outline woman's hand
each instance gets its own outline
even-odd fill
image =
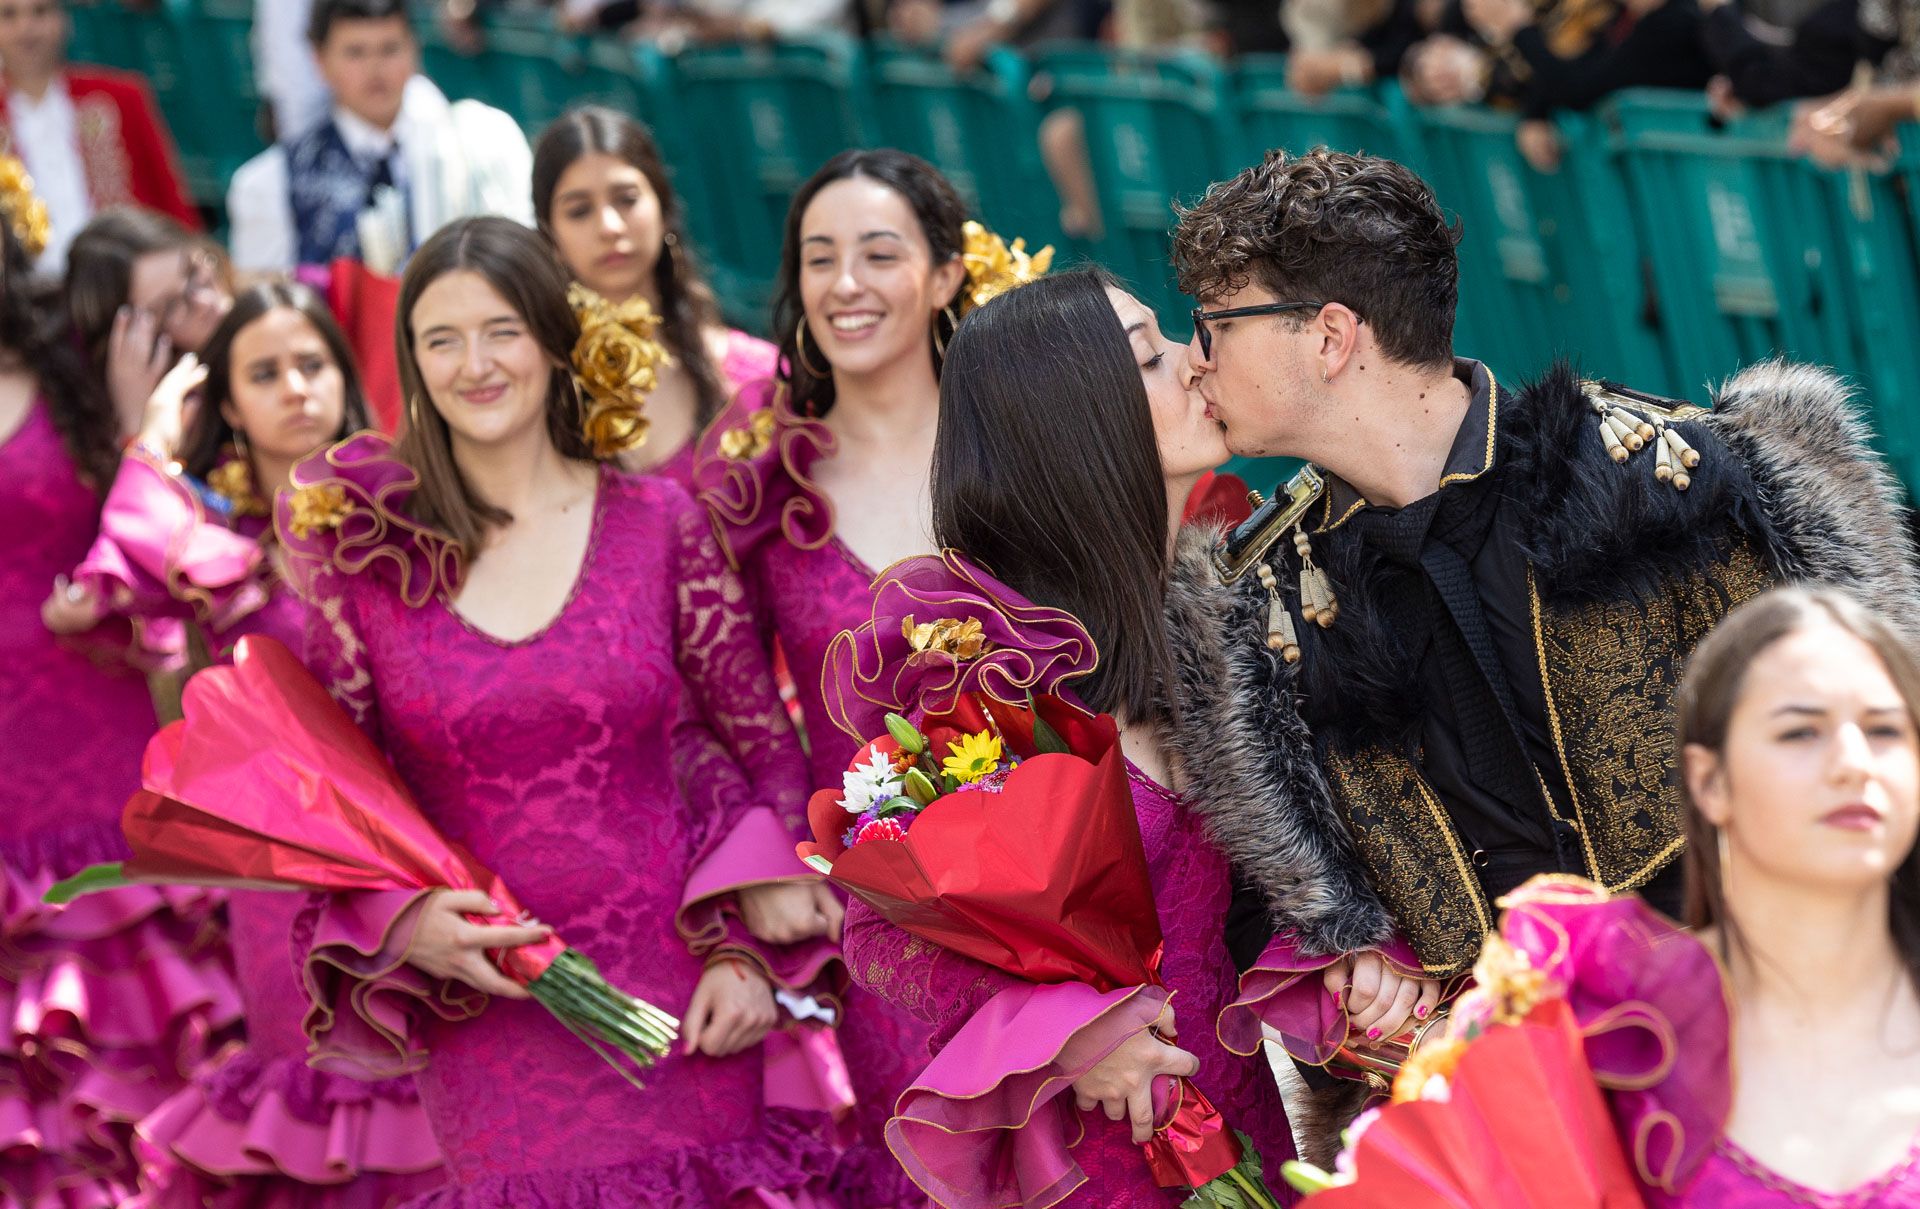
[[[1380,953],[1371,950],[1343,957],[1325,969],[1322,981],[1326,989],[1348,1013],[1351,1034],[1363,1036],[1369,1043],[1396,1036],[1412,1022],[1426,1020],[1438,1004],[1442,984],[1435,980],[1412,977],[1396,971]]]
[[[1153,1082],[1160,1075],[1180,1077],[1195,1075],[1200,1067],[1196,1056],[1160,1039],[1154,1033],[1144,1031],[1134,1035],[1072,1084],[1078,1105],[1083,1112],[1099,1106],[1111,1121],[1130,1120],[1132,1139],[1138,1145],[1150,1140],[1154,1131]]]
[[[41,618],[46,628],[55,635],[66,636],[85,632],[97,625],[105,612],[105,606],[96,592],[86,585],[71,582],[66,575],[57,576],[52,591],[41,607]]]
[[[1492,46],[1502,46],[1510,44],[1519,31],[1534,22],[1535,10],[1529,0],[1462,0],[1462,12],[1466,21],[1482,39]]]
[[[138,441],[165,458],[171,458],[178,452],[192,408],[197,404],[199,392],[208,377],[208,369],[193,353],[187,353],[166,372],[148,398],[138,434]]]
[[[173,362],[172,341],[160,330],[158,319],[148,310],[123,306],[116,315],[109,337],[106,360],[106,380],[111,401],[120,420],[123,435],[136,432],[149,399]]]
[[[840,938],[845,908],[823,881],[779,883],[749,887],[737,892],[736,897],[746,929],[756,938],[774,944],[790,944],[822,935],[837,943]]]
[[[716,1058],[728,1056],[760,1042],[776,1022],[776,1007],[770,983],[760,970],[738,957],[723,957],[706,966],[683,1017],[682,1032],[685,1054],[703,1053]]]
[[[483,891],[438,890],[429,894],[419,908],[407,962],[435,978],[458,980],[484,993],[510,999],[529,999],[529,991],[506,976],[487,955],[488,949],[509,949],[543,941],[553,934],[550,927],[537,923],[521,925],[481,925],[470,922],[465,915],[496,915],[500,910]]]

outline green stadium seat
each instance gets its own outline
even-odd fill
[[[644,121],[648,121],[647,87],[641,61],[632,48],[620,40],[602,37],[588,37],[579,46],[580,76],[573,104],[590,103],[604,105]]]
[[[1215,61],[1198,53],[1124,54],[1071,45],[1042,47],[1035,56],[1034,75],[1048,91],[1044,103],[1048,110],[1073,109],[1081,113],[1104,226],[1101,238],[1088,244],[1085,251],[1130,284],[1157,313],[1167,333],[1181,338],[1191,328],[1186,314],[1191,304],[1175,289],[1168,257],[1174,202],[1193,200],[1233,162],[1241,140],[1228,104],[1225,75]]]
[[[545,14],[507,12],[489,17],[484,24],[485,45],[476,55],[466,55],[453,47],[438,28],[420,27],[424,71],[451,100],[476,99],[512,114],[531,137],[560,115],[583,89],[586,68],[579,39],[556,31]]]
[[[1058,227],[1058,204],[1051,191],[1033,187],[1045,178],[1036,138],[1038,110],[1029,97],[1026,61],[1006,48],[996,48],[981,69],[964,78],[958,77],[936,53],[881,40],[870,45],[863,54],[865,109],[873,142],[913,152],[936,166],[954,183],[976,217],[1008,238],[1024,237],[1031,249],[1064,243]]]
[[[674,180],[687,196],[689,216],[731,321],[751,330],[764,329],[790,200],[800,184],[835,153],[862,143],[862,130],[853,105],[856,55],[850,40],[826,39],[810,42],[703,47],[656,58],[652,100],[655,113],[674,116],[655,128],[671,161],[679,167]]]
[[[1279,55],[1251,55],[1241,58],[1233,72],[1233,93],[1243,139],[1234,171],[1260,161],[1272,149],[1296,154],[1320,147],[1349,152],[1380,155],[1412,165],[1417,160],[1406,143],[1407,134],[1380,96],[1370,89],[1341,90],[1320,98],[1308,98],[1289,90],[1286,84],[1286,58]]]
[[[170,124],[180,147],[184,171],[195,199],[204,205],[220,206],[233,171],[266,146],[259,132],[261,97],[254,78],[251,39],[253,7],[251,0],[168,0],[160,18],[172,24],[184,79],[192,83],[179,89],[169,109]]]
[[[1783,120],[1764,114],[1715,130],[1702,96],[1630,91],[1607,103],[1611,145],[1623,167],[1638,238],[1649,259],[1659,326],[1674,374],[1689,398],[1704,399],[1708,384],[1741,366],[1777,353],[1843,367],[1855,366],[1853,311],[1830,222],[1831,190],[1820,174],[1786,152]]]

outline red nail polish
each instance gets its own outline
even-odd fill
[[[1370,1041],[1379,1039],[1381,1035],[1381,1030],[1377,1027],[1367,1030],[1367,1036]]]

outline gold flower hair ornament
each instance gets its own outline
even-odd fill
[[[745,424],[728,430],[721,434],[718,449],[721,455],[729,460],[742,461],[757,458],[770,447],[774,436],[775,420],[772,408],[760,408],[752,413]]]
[[[616,305],[577,283],[568,291],[582,331],[572,355],[574,371],[584,400],[583,431],[595,456],[604,459],[638,447],[645,439],[649,424],[643,413],[645,399],[657,383],[658,368],[672,364],[672,358],[654,336],[660,321],[650,304],[638,298]]]
[[[235,517],[263,517],[271,515],[271,509],[255,490],[251,468],[247,460],[229,446],[226,459],[212,469],[207,476],[208,487],[228,502]]]
[[[0,154],[0,213],[10,225],[15,237],[30,259],[36,257],[45,249],[50,237],[50,220],[46,205],[34,192],[34,183],[23,162],[15,156]]]
[[[946,618],[927,623],[916,624],[914,616],[910,614],[903,619],[902,634],[916,654],[929,652],[949,655],[962,662],[978,657],[987,647],[982,623],[975,618],[964,621]]]
[[[351,512],[351,507],[344,489],[336,484],[319,483],[300,487],[289,495],[290,515],[288,519],[288,529],[296,539],[304,539],[321,530],[338,528]]]
[[[1024,239],[1016,238],[1010,246],[998,235],[976,221],[968,220],[963,227],[964,242],[961,256],[967,272],[968,282],[963,292],[964,309],[976,308],[1009,290],[1028,283],[1045,274],[1051,265],[1055,250],[1049,245],[1030,255],[1026,252]]]

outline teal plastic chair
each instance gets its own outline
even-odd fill
[[[265,147],[258,125],[262,98],[253,74],[252,0],[168,0],[162,12],[153,19],[172,23],[182,74],[182,87],[175,90],[167,116],[182,155],[183,169],[194,197],[202,204],[217,206],[224,198],[226,186],[235,170]]]
[[[978,71],[958,77],[935,52],[878,39],[863,51],[862,93],[871,142],[913,152],[935,165],[956,186],[975,216],[1007,238],[1024,237],[1031,249],[1064,243],[1058,224],[1058,206],[1047,184],[1037,145],[1038,109],[1028,95],[1029,76],[1025,60],[1006,48],[996,48]]]
[[[1285,55],[1247,55],[1238,62],[1233,75],[1233,97],[1243,141],[1236,156],[1241,167],[1259,162],[1272,149],[1297,154],[1319,147],[1391,158],[1418,168],[1418,158],[1392,112],[1373,89],[1345,89],[1320,98],[1307,98],[1287,88]]]
[[[861,143],[861,128],[853,108],[855,55],[851,41],[834,39],[809,42],[701,47],[653,60],[652,104],[656,113],[674,116],[656,127],[686,197],[695,235],[707,255],[714,284],[731,320],[753,331],[764,328],[790,198],[800,184],[833,154]]]
[[[1216,61],[1200,54],[1128,54],[1071,46],[1044,46],[1034,58],[1034,75],[1046,92],[1044,104],[1049,112],[1072,108],[1081,114],[1104,226],[1101,237],[1084,245],[1086,252],[1131,285],[1159,315],[1163,328],[1179,337],[1190,331],[1189,301],[1175,289],[1169,258],[1174,203],[1195,200],[1211,182],[1230,171],[1240,139],[1227,99],[1226,78]]]
[[[1609,151],[1586,115],[1566,114],[1559,119],[1564,155],[1557,172],[1539,173],[1520,155],[1515,140],[1516,118],[1483,108],[1426,109],[1412,115],[1439,201],[1462,220],[1460,349],[1488,360],[1502,376],[1514,382],[1537,375],[1556,359],[1569,358],[1584,372],[1662,393],[1680,386],[1651,322],[1639,248],[1634,240],[1628,204]]]
[[[1606,106],[1610,145],[1624,170],[1636,234],[1648,258],[1661,339],[1677,380],[1687,396],[1704,401],[1708,385],[1752,361],[1778,354],[1850,369],[1859,365],[1853,325],[1856,308],[1832,232],[1830,182],[1786,152],[1784,119],[1763,114],[1716,130],[1701,96],[1680,93],[1631,92],[1620,94]]]

